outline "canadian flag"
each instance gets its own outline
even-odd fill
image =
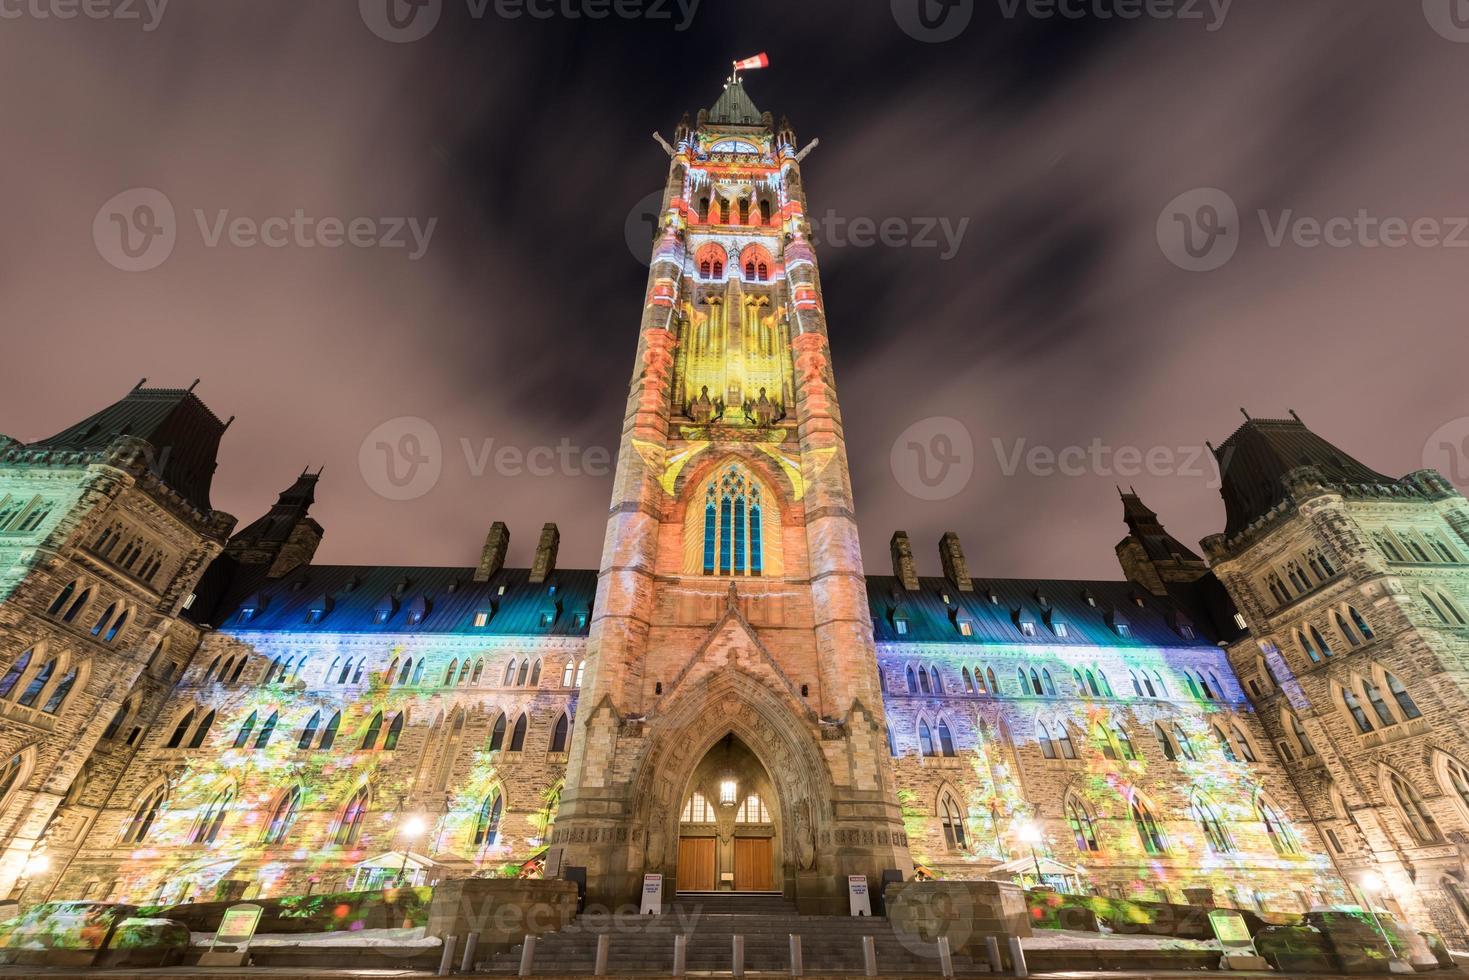
[[[763,52],[755,56],[734,62],[734,71],[758,69],[768,67],[769,63],[769,59],[767,54]]]

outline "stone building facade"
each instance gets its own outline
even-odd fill
[[[847,874],[1025,877],[1110,894],[1288,910],[1343,900],[1368,871],[1421,926],[1464,937],[1469,781],[1461,716],[1469,507],[1436,473],[1389,480],[1292,422],[1249,421],[1220,448],[1227,529],[1204,543],[1208,562],[1172,537],[1135,493],[1123,493],[1120,581],[1000,580],[973,575],[955,534],[938,541],[937,575],[924,575],[906,534],[892,536],[892,569],[869,575],[861,560],[821,289],[794,131],[756,108],[736,77],[711,108],[677,126],[651,261],[600,570],[560,569],[556,525],[542,527],[531,568],[505,568],[509,529],[493,526],[476,567],[332,566],[313,560],[326,529],[311,514],[318,474],[303,473],[262,517],[240,530],[208,503],[209,478],[225,426],[189,391],[144,388],[50,439],[0,448],[0,895],[142,900],[294,894],[472,875],[531,873],[542,858],[585,869],[594,900],[630,901],[644,873],[662,873],[668,889],[782,891],[809,912],[842,908]]]

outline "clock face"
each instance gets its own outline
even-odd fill
[[[755,154],[759,153],[759,148],[754,144],[744,140],[732,139],[725,139],[714,143],[708,150],[714,153],[732,153]]]

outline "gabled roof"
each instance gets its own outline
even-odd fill
[[[503,569],[485,582],[474,582],[475,568],[326,565],[305,565],[278,579],[267,579],[264,566],[247,566],[220,558],[207,572],[200,589],[216,587],[215,576],[231,578],[221,599],[207,603],[196,602],[195,618],[225,632],[254,631],[291,633],[440,634],[487,636],[517,635],[571,637],[587,635],[597,579],[596,571],[556,569],[545,583],[530,583],[528,569]],[[325,598],[331,607],[319,621],[308,622],[308,612]],[[476,613],[490,613],[486,626],[474,627]],[[247,604],[257,606],[255,614],[242,619],[241,608]],[[376,621],[379,608],[392,609],[385,622]],[[411,623],[410,611],[422,609],[422,622]],[[550,613],[551,625],[542,626],[542,615]],[[385,596],[397,600],[384,605]]]
[[[1151,646],[1210,647],[1210,621],[1189,616],[1197,628],[1193,640],[1185,639],[1172,625],[1180,607],[1154,596],[1133,582],[1113,581],[975,579],[973,592],[961,592],[944,577],[919,577],[920,589],[907,592],[893,576],[868,576],[867,587],[876,640],[880,643],[948,643],[1145,647]],[[1106,620],[1113,609],[1121,613],[1128,627],[1128,637],[1119,636]],[[898,635],[892,621],[899,609],[907,618],[906,633]],[[1024,634],[1017,624],[1023,620],[1037,623],[1034,636]],[[957,624],[958,619],[969,620],[972,636],[963,636]],[[1058,637],[1051,626],[1058,621],[1066,624],[1066,637]]]
[[[218,445],[228,424],[217,418],[190,389],[143,388],[141,383],[122,399],[52,436],[26,445],[27,449],[97,452],[106,450],[120,436],[132,436],[148,442],[154,449],[154,463],[162,482],[203,512],[212,511],[209,494],[217,462]]]
[[[1369,468],[1310,430],[1297,418],[1286,420],[1249,419],[1214,451],[1222,475],[1221,492],[1226,508],[1226,537],[1242,531],[1287,498],[1282,478],[1292,469],[1308,465],[1318,467],[1327,481],[1336,484],[1392,484],[1396,481]]]
[[[726,83],[723,91],[708,113],[708,122],[716,124],[753,125],[761,125],[761,114],[743,88],[743,80],[736,79]]]

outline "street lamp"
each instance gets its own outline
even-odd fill
[[[1040,827],[1032,821],[1024,821],[1018,825],[1015,832],[1018,840],[1029,846],[1035,869],[1036,885],[1039,889],[1042,884],[1041,868],[1038,857],[1037,847],[1043,840],[1043,833]]]
[[[1376,914],[1374,906],[1374,897],[1382,892],[1385,887],[1385,882],[1381,875],[1373,871],[1368,871],[1361,876],[1358,883],[1361,891],[1367,898],[1368,911],[1377,929],[1389,948],[1392,957],[1396,959],[1398,955],[1392,942],[1382,925]]]
[[[419,837],[427,827],[423,818],[417,815],[412,815],[405,819],[400,828],[400,835],[404,842],[403,854],[397,878],[396,885],[401,886],[405,877],[409,851],[412,841]]]

